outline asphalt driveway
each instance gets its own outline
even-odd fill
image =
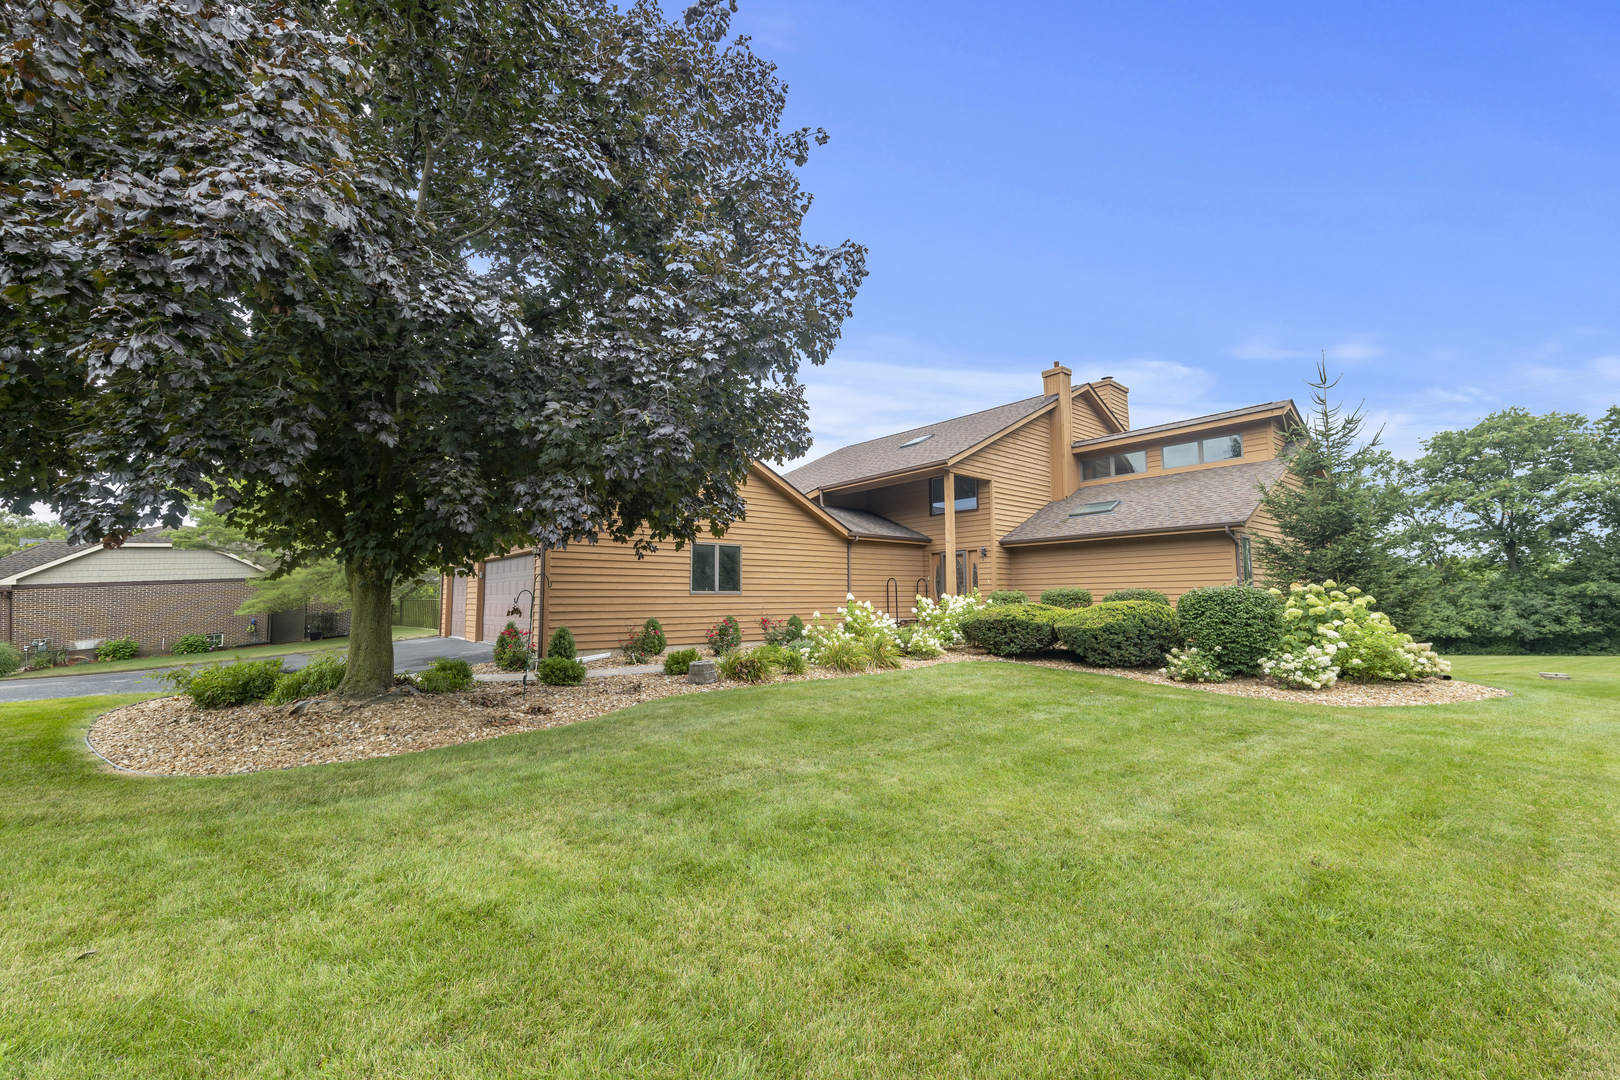
[[[109,694],[162,692],[165,688],[154,677],[160,669],[153,670],[65,676],[12,681],[0,680],[0,703]],[[444,656],[464,658],[471,663],[487,662],[493,659],[493,643],[439,637],[402,639],[394,643],[395,669],[396,673],[423,670],[435,658]],[[310,654],[292,654],[281,657],[285,670],[295,670],[311,660]]]

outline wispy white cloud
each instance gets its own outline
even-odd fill
[[[1228,355],[1240,360],[1255,361],[1287,361],[1321,358],[1325,352],[1327,360],[1352,363],[1374,360],[1384,356],[1386,351],[1371,334],[1358,334],[1324,348],[1300,348],[1297,343],[1284,344],[1274,337],[1264,335],[1251,337],[1227,350]]]

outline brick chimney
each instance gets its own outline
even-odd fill
[[[1079,485],[1079,467],[1073,452],[1074,430],[1072,394],[1072,371],[1061,364],[1055,364],[1052,368],[1042,372],[1043,392],[1048,396],[1056,394],[1058,398],[1057,406],[1050,416],[1049,464],[1051,481],[1050,496],[1054,500],[1064,498],[1073,493]]]

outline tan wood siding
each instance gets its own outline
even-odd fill
[[[943,537],[943,517],[929,514],[928,481],[923,479],[828,498],[828,504],[876,513],[896,523],[938,540]]]
[[[974,547],[987,546],[990,552],[980,567],[981,592],[1009,588],[1007,552],[998,545],[1000,539],[1050,501],[1050,482],[1046,461],[1050,419],[1043,418],[1025,426],[977,452],[960,464],[965,473],[989,478],[992,489],[986,524],[972,533]]]
[[[608,543],[575,545],[548,553],[546,570],[552,581],[546,600],[546,633],[567,624],[583,649],[615,648],[625,630],[651,616],[661,620],[671,647],[702,644],[708,629],[728,613],[738,619],[746,641],[760,640],[759,617],[785,618],[796,613],[808,621],[813,610],[829,613],[845,600],[848,543],[766,481],[746,483],[747,519],[734,524],[723,539],[704,537],[698,542],[736,544],[742,548],[742,592],[733,594],[695,594],[690,591],[691,550],[667,542],[639,561],[630,546]]]
[[[1078,439],[1087,439],[1105,436],[1113,433],[1114,429],[1105,423],[1085,393],[1077,390],[1071,401],[1071,413],[1073,420],[1073,438]]]
[[[1044,589],[1061,586],[1076,586],[1089,589],[1096,598],[1119,588],[1152,588],[1166,593],[1173,601],[1188,589],[1229,583],[1236,577],[1234,545],[1223,532],[1022,547],[1009,550],[1012,588],[1028,592],[1032,599]]]
[[[887,611],[897,619],[910,619],[918,579],[930,576],[929,554],[921,547],[861,540],[855,544],[851,553],[854,583],[853,591],[858,601],[870,601],[875,607]],[[898,602],[892,604],[886,597],[890,577],[894,579]]]

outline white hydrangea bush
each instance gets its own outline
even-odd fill
[[[942,649],[965,644],[960,629],[961,623],[966,617],[985,605],[977,590],[956,597],[946,593],[938,603],[923,595],[916,596],[917,606],[911,609],[917,617],[918,634],[926,633],[927,637]]]
[[[1219,666],[1219,655],[1221,648],[1217,646],[1210,650],[1201,650],[1193,645],[1185,649],[1172,648],[1167,658],[1165,667],[1159,671],[1175,681],[1194,681],[1202,683],[1218,683],[1226,681],[1228,677]]]
[[[875,638],[886,638],[898,641],[898,625],[893,618],[866,601],[856,602],[852,593],[846,595],[846,605],[833,611],[829,622],[824,622],[820,611],[813,612],[811,625],[806,630],[806,638],[810,643],[809,653],[812,661],[822,663],[834,654],[847,655],[852,648],[869,649]]]
[[[1376,600],[1354,586],[1342,590],[1331,580],[1320,584],[1292,585],[1284,607],[1285,631],[1279,652],[1261,662],[1262,671],[1288,687],[1317,690],[1332,686],[1342,677],[1362,681],[1407,681],[1449,673],[1451,665],[1432,650],[1397,630],[1386,614],[1373,610]]]

